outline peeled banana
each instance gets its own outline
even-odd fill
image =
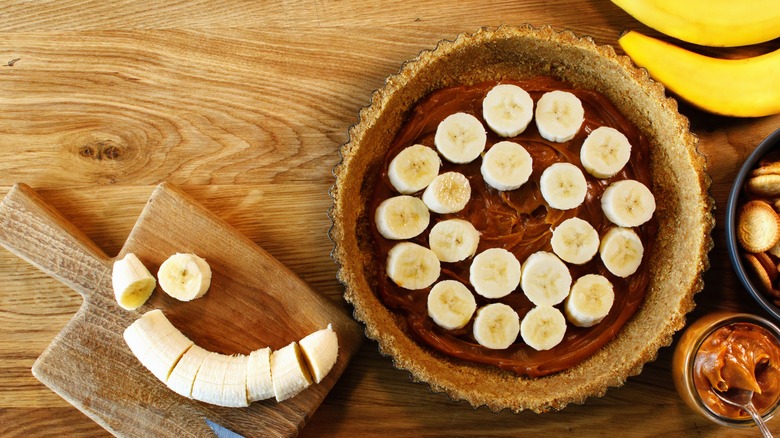
[[[644,24],[672,37],[688,42],[701,45],[731,47],[755,44],[771,40],[780,37],[780,3],[776,0],[749,0],[745,1],[723,0],[611,0],[617,5]]]
[[[724,59],[707,57],[630,30],[618,40],[619,44],[638,66],[646,68],[652,77],[662,83],[681,98],[702,109],[716,114],[739,117],[757,117],[780,113],[780,87],[777,82],[780,77],[780,50],[751,58],[739,59]],[[761,15],[763,11],[754,13]]]
[[[313,333],[302,339],[274,352],[269,348],[258,349],[249,355],[225,355],[208,351],[196,345],[171,324],[160,309],[156,309],[146,313],[127,328],[124,333],[124,338],[130,349],[140,362],[171,389],[182,396],[212,404],[229,407],[244,407],[255,401],[276,397],[277,401],[283,401],[299,393],[311,384],[313,375],[315,383],[321,382],[335,364],[338,354],[338,339],[331,326]]]
[[[123,258],[114,262],[112,272],[112,284],[116,300],[121,307],[127,310],[133,310],[144,304],[148,299],[156,287],[156,280],[135,254],[131,253],[127,253]]]

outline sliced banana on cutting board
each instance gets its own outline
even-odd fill
[[[135,254],[131,253],[127,253],[123,258],[114,262],[112,272],[112,284],[116,300],[121,307],[127,310],[133,310],[144,304],[148,299],[156,287],[156,280]]]
[[[225,355],[208,351],[196,345],[171,324],[160,309],[156,309],[146,313],[127,328],[124,333],[124,338],[130,349],[140,362],[172,390],[183,396],[215,405],[230,407],[243,407],[255,401],[276,397],[277,401],[283,401],[299,393],[313,382],[320,383],[336,363],[338,352],[338,339],[331,326],[313,333],[275,352],[268,348],[259,349],[248,355]]]
[[[158,278],[160,286],[167,294],[182,301],[190,301],[204,295],[207,291],[210,285],[212,273],[209,265],[204,259],[194,254],[187,254],[177,253],[163,262],[158,271]]]

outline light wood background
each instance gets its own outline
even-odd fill
[[[375,89],[406,60],[444,40],[482,26],[544,24],[592,36],[596,42],[615,45],[620,32],[631,27],[656,35],[606,0],[564,0],[452,2],[312,1],[161,1],[7,0],[0,3],[0,196],[16,182],[27,182],[110,255],[118,252],[155,185],[166,180],[178,185],[293,270],[314,288],[339,303],[343,289],[335,278],[336,267],[328,256],[333,244],[328,240],[331,172],[348,129]],[[594,436],[615,430],[626,436],[758,436],[758,430],[735,431],[714,426],[685,407],[673,389],[670,371],[671,348],[662,349],[657,360],[646,365],[644,371],[604,397],[544,415],[496,413],[453,402],[410,380],[407,372],[395,370],[390,359],[379,355],[374,342],[366,342],[301,435],[307,436],[525,436],[540,432],[553,436]],[[4,250],[0,252],[0,436],[106,436],[106,432],[37,381],[29,372],[33,362],[80,306],[80,296]],[[691,319],[718,308],[764,313],[740,287],[726,257],[723,221],[727,192],[741,162],[761,139],[780,127],[780,115],[751,120],[709,116],[683,104],[680,111],[690,118],[708,162],[717,206],[711,267]],[[750,55],[780,48],[778,40],[758,46],[724,51],[704,50],[726,56]],[[769,424],[780,435],[780,419]]]

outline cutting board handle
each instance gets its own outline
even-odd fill
[[[105,285],[111,289],[111,263],[106,254],[82,232],[45,201],[30,187],[22,183],[17,183],[0,203],[0,245],[77,291],[86,299],[92,290],[101,290],[96,286]]]

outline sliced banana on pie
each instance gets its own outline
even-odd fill
[[[508,191],[517,189],[527,182],[532,172],[533,160],[531,156],[527,150],[519,144],[511,141],[503,141],[493,145],[484,155],[480,169],[482,175],[485,182],[492,187],[501,191]]]
[[[651,219],[656,208],[655,198],[651,191],[641,182],[634,180],[623,180],[612,183],[602,194],[601,203],[602,209],[606,217],[613,223],[621,227],[636,227],[645,223]]]
[[[521,265],[513,253],[502,248],[490,248],[480,253],[473,259],[469,271],[469,281],[479,295],[492,299],[501,298],[508,295],[518,287],[521,277]]]
[[[438,278],[441,271],[440,262],[435,253],[431,250],[415,243],[409,242],[402,242],[397,244],[389,250],[386,263],[386,273],[391,280],[399,286],[406,289],[413,290],[425,289],[433,284]]]
[[[464,285],[460,282],[455,280],[444,280],[434,285],[429,294],[427,300],[427,308],[428,314],[436,324],[445,329],[450,330],[462,328],[470,321],[476,309],[476,301],[471,291]]]
[[[445,118],[437,127],[434,140],[437,150],[441,153],[444,158],[453,163],[460,164],[470,163],[478,157],[483,152],[486,145],[487,138],[487,134],[483,125],[477,118],[470,114],[459,112],[451,115]]]
[[[612,283],[605,277],[597,274],[588,274],[577,279],[572,287],[569,295],[564,304],[564,312],[569,322],[578,327],[590,327],[602,321],[610,311],[614,302],[614,292]]]
[[[430,219],[430,214],[428,208],[423,201],[416,197],[407,195],[399,195],[385,200],[376,208],[374,219],[377,230],[385,239],[398,240],[410,239],[419,235],[428,227]]]
[[[580,151],[580,159],[582,164],[586,171],[595,177],[600,178],[609,178],[620,172],[628,162],[631,154],[631,144],[625,135],[619,131],[613,128],[605,126],[601,126],[592,131],[584,141]]]
[[[528,299],[534,304],[538,306],[546,305],[551,306],[561,303],[568,295],[571,287],[572,279],[569,269],[555,254],[544,251],[539,251],[530,255],[522,265],[522,271],[521,288]]]
[[[442,262],[458,262],[466,259],[474,255],[477,249],[480,239],[480,232],[469,222],[462,219],[450,219],[439,222],[431,228],[428,238],[430,248]]]
[[[548,350],[556,346],[563,340],[567,328],[566,324],[566,320],[561,311],[554,307],[548,306],[536,306],[525,315],[520,325],[520,334],[523,341],[532,348],[538,351]]]
[[[501,303],[494,303],[482,307],[478,310],[473,325],[473,335],[476,341],[481,345],[490,349],[506,349],[514,343],[520,331],[519,315],[509,306]]]
[[[546,168],[543,172],[540,178],[540,189],[543,197],[550,207],[561,210],[569,210],[577,207],[583,203],[587,194],[587,182],[582,172],[576,165],[569,163],[555,163]]]
[[[570,92],[557,90],[546,93],[537,101],[535,115],[536,125],[540,134],[544,139],[555,142],[565,142],[571,140],[579,131],[584,119],[584,110],[580,99]]]
[[[551,241],[551,245],[554,253],[563,260],[569,263],[580,265],[590,261],[598,251],[600,242],[598,233],[591,224],[586,221],[576,217],[572,217],[559,224],[553,231]]]
[[[403,149],[398,155],[392,159],[389,165],[387,175],[393,187],[401,194],[413,194],[425,188],[438,175],[441,162],[439,156],[435,150],[424,145],[416,144]]]
[[[533,101],[529,93],[517,85],[509,84],[499,84],[492,88],[483,99],[482,106],[484,120],[495,133],[503,137],[514,137],[525,131],[533,116]]]
[[[471,197],[471,187],[469,181],[462,173],[456,172],[445,172],[435,177],[422,194],[422,200],[429,209],[436,213],[443,214],[456,213],[462,210],[467,204]]]
[[[615,227],[611,229],[602,237],[599,251],[601,259],[607,269],[613,274],[622,278],[628,277],[636,272],[642,261],[644,250],[642,242],[640,238],[635,231],[629,228],[619,227]]]

